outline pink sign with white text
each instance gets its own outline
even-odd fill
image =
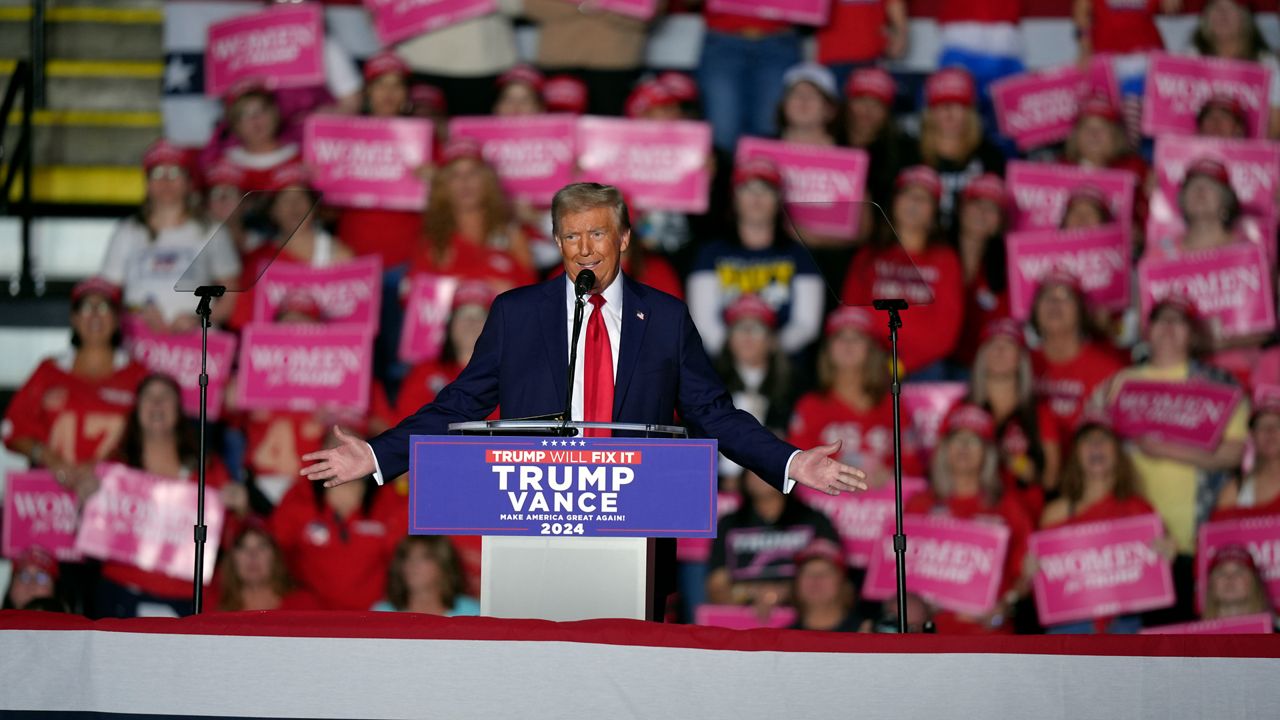
[[[382,44],[387,46],[470,19],[497,12],[497,0],[364,0],[364,5],[370,13],[375,31]]]
[[[887,520],[893,520],[895,510],[894,485],[890,482],[879,488],[858,493],[845,493],[833,496],[805,486],[795,488],[799,498],[828,517],[839,534],[846,554],[847,564],[856,567],[867,567],[881,537],[881,532]],[[925,479],[916,477],[904,477],[902,483],[903,503],[927,488]]]
[[[693,213],[705,213],[709,200],[711,141],[711,131],[708,123],[682,120],[659,121],[598,117],[579,118],[577,130],[578,160],[582,180],[614,185],[622,191],[631,205],[638,208]]]
[[[266,323],[249,323],[242,332],[236,399],[239,408],[247,410],[301,410],[330,409],[363,412],[368,409],[372,358],[370,331],[364,326],[353,324],[323,325],[277,325]]]
[[[205,93],[210,97],[221,97],[238,82],[250,79],[261,80],[271,89],[320,86],[325,83],[323,10],[316,3],[271,7],[261,12],[235,17],[209,26],[205,54]]]
[[[864,200],[869,158],[862,149],[818,147],[751,137],[739,140],[736,152],[735,163],[763,156],[777,165],[783,176],[784,186],[783,192],[788,214],[801,231],[850,239],[856,234],[863,207],[860,201]]]
[[[1123,519],[1073,525],[1032,533],[1027,550],[1037,558],[1038,568],[1033,584],[1039,621],[1046,626],[1171,606],[1175,600],[1171,564],[1155,549],[1155,541],[1163,536],[1163,527],[1159,516],[1152,514]]]
[[[157,572],[179,579],[190,579],[195,563],[195,552],[192,535],[197,509],[197,484],[191,481],[164,478],[116,463],[104,463],[96,467],[101,486],[85,503],[76,542],[77,549],[86,556],[130,564],[147,571]],[[204,557],[203,578],[205,583],[211,582],[226,511],[217,492],[205,492],[205,518],[209,533]]]
[[[1149,61],[1143,106],[1142,130],[1147,136],[1176,135],[1195,135],[1197,131],[1197,117],[1204,103],[1214,96],[1225,96],[1238,101],[1243,108],[1247,119],[1246,136],[1261,138],[1266,135],[1269,104],[1270,73],[1266,66],[1257,62],[1156,53]]]
[[[909,538],[906,557],[907,591],[917,593],[930,603],[955,612],[976,615],[984,614],[994,608],[1008,548],[1009,530],[1004,524],[958,520],[940,516],[911,514],[904,517],[904,532]],[[863,595],[869,599],[884,600],[895,594],[896,568],[893,548],[894,520],[890,517],[883,526],[876,550],[872,553],[863,588]]]
[[[1109,198],[1112,217],[1128,234],[1132,222],[1134,189],[1139,179],[1132,173],[1125,170],[1087,168],[1071,165],[1011,161],[1007,167],[1006,182],[1014,204],[1012,226],[1016,230],[1059,228],[1065,213],[1067,202],[1073,190],[1081,186],[1095,188]]]
[[[826,24],[829,17],[831,0],[706,0],[706,7],[709,12],[717,12],[820,27]]]
[[[439,357],[447,334],[453,295],[459,282],[456,277],[420,273],[409,278],[409,293],[406,300],[404,322],[398,354],[402,361],[412,364],[435,360]]]
[[[304,121],[303,158],[311,170],[313,186],[323,193],[325,202],[331,205],[398,210],[421,210],[425,204],[427,189],[417,170],[431,161],[432,127],[428,120],[413,118],[383,118],[314,114]]]
[[[1093,87],[1089,75],[1074,65],[1041,71],[1015,75],[999,80],[991,86],[990,91],[1000,132],[1015,141],[1020,149],[1025,150],[1055,143],[1066,139],[1071,131],[1079,111],[1080,96]]]
[[[698,625],[743,630],[762,628],[787,628],[796,622],[796,610],[790,607],[772,607],[764,618],[754,607],[730,605],[713,605],[703,604],[696,609],[694,623]]]
[[[258,322],[273,322],[281,305],[291,295],[295,293],[308,295],[320,309],[326,323],[351,323],[365,326],[372,332],[378,327],[381,299],[381,258],[367,255],[339,264],[322,267],[278,261],[272,264],[261,277],[254,289],[254,306],[253,321]]]
[[[497,173],[505,190],[515,197],[542,206],[549,206],[554,193],[574,179],[576,144],[576,118],[570,115],[538,115],[514,117],[460,117],[452,119],[449,124],[450,138],[470,138],[480,143],[482,155]]]
[[[967,392],[967,384],[960,382],[921,382],[903,384],[901,392],[901,406],[905,427],[915,434],[916,444],[924,454],[922,460],[927,467],[929,457],[938,444],[942,422],[950,408],[962,399]]]
[[[1207,523],[1199,528],[1196,557],[1197,596],[1203,608],[1210,562],[1217,551],[1226,546],[1237,545],[1245,547],[1252,556],[1264,583],[1273,607],[1280,607],[1280,514]]]
[[[1135,439],[1151,436],[1161,441],[1183,445],[1209,452],[1216,450],[1223,433],[1242,397],[1242,391],[1237,387],[1204,381],[1170,382],[1139,380],[1124,380],[1112,404],[1111,412],[1116,432],[1123,437]]]
[[[179,333],[154,333],[143,323],[137,323],[126,339],[126,347],[133,358],[153,372],[165,374],[177,381],[181,390],[183,410],[188,416],[199,416],[199,377],[201,366],[201,331],[195,330]],[[210,421],[217,421],[221,416],[225,386],[230,376],[236,350],[237,340],[235,335],[211,328],[208,333],[208,349],[206,366],[208,377],[207,416]]]
[[[1140,630],[1138,634],[1214,635],[1231,634],[1266,634],[1273,633],[1275,620],[1271,613],[1258,613],[1248,615],[1153,627]]]
[[[1014,318],[1026,319],[1030,316],[1032,301],[1041,280],[1052,271],[1066,271],[1080,280],[1086,296],[1093,305],[1119,311],[1126,309],[1130,302],[1130,242],[1123,228],[1115,223],[1096,228],[1069,230],[1034,230],[1009,233],[1006,237],[1010,311]]]
[[[1183,254],[1172,258],[1144,257],[1138,264],[1139,286],[1142,318],[1146,319],[1157,302],[1169,296],[1186,298],[1194,305],[1215,338],[1229,338],[1269,332],[1275,328],[1276,312],[1271,270],[1261,246],[1246,242],[1238,242],[1226,247]]]
[[[32,470],[21,472],[9,472],[6,477],[2,526],[3,556],[10,558],[17,557],[28,548],[40,547],[61,561],[77,561],[82,558],[75,548],[75,539],[79,520],[78,499],[75,492],[58,484],[52,472],[45,470]]]

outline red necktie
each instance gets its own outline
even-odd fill
[[[611,422],[613,418],[614,383],[612,349],[603,314],[604,299],[602,295],[594,294],[589,299],[594,308],[587,324],[584,378],[584,420],[588,422]],[[606,430],[584,430],[584,436],[605,437],[611,434]]]

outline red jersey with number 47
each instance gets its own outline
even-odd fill
[[[149,372],[145,367],[132,361],[123,351],[116,354],[114,372],[106,378],[90,380],[71,374],[73,354],[69,352],[43,361],[10,402],[3,423],[3,441],[7,445],[18,439],[29,439],[45,444],[50,452],[70,462],[89,462],[106,458],[116,449],[135,399],[136,388]]]

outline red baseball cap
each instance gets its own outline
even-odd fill
[[[845,91],[848,98],[869,97],[876,99],[887,106],[892,105],[897,91],[897,83],[891,74],[880,68],[872,67],[857,70],[850,75],[846,83]]]
[[[204,175],[204,185],[208,188],[220,186],[232,186],[238,189],[243,189],[245,185],[246,175],[242,169],[231,163],[224,161],[219,161],[209,168]]]
[[[1263,414],[1275,414],[1280,415],[1280,386],[1265,384],[1257,384],[1254,389],[1252,395],[1252,409],[1250,419],[1250,424]]]
[[[726,309],[724,314],[726,325],[732,326],[742,320],[749,319],[757,320],[771,329],[776,328],[777,318],[776,312],[756,294],[748,293],[739,296]]]
[[[119,311],[122,303],[122,291],[121,287],[100,276],[92,276],[79,282],[71,290],[71,302],[73,306],[90,295],[100,295]]]
[[[152,143],[143,154],[142,163],[145,171],[149,171],[158,166],[176,166],[181,168],[185,171],[188,170],[190,157],[186,150],[175,145],[164,139],[160,139]]]
[[[310,188],[310,173],[306,166],[299,162],[290,162],[277,168],[271,173],[267,185],[268,191],[278,192],[290,187]]]
[[[625,104],[625,115],[630,118],[637,118],[653,108],[680,104],[678,98],[663,84],[655,80],[650,80],[641,83],[634,89],[628,97]]]
[[[541,95],[545,82],[545,76],[535,68],[526,64],[520,64],[514,66],[499,76],[496,82],[499,88],[503,88],[513,83],[522,83],[530,85],[537,94]]]
[[[384,75],[391,74],[406,76],[410,75],[410,68],[400,57],[390,50],[385,50],[370,57],[363,66],[363,74],[365,82],[371,82]]]
[[[1253,556],[1245,546],[1240,544],[1228,544],[1217,549],[1210,561],[1207,573],[1212,574],[1219,566],[1228,562],[1236,562],[1242,564],[1255,575],[1259,574],[1258,566]]]
[[[826,538],[814,538],[797,553],[793,561],[797,568],[811,560],[820,559],[830,562],[839,568],[843,568],[845,564],[845,558],[842,548],[835,542]]]
[[[876,323],[875,315],[863,307],[851,305],[846,305],[833,310],[827,317],[824,329],[826,335],[830,336],[846,329],[853,329],[864,335],[873,336],[875,331]]]
[[[1076,422],[1074,431],[1076,438],[1091,428],[1101,428],[1114,433],[1114,421],[1109,411],[1101,407],[1086,405]]]
[[[1024,349],[1026,345],[1023,323],[1011,317],[1006,316],[990,320],[982,330],[981,341],[984,344],[996,338],[1003,338],[1011,340]]]
[[[482,146],[475,140],[467,137],[453,137],[448,140],[441,151],[440,165],[445,166],[457,161],[465,159],[470,159],[483,162]]]
[[[962,192],[962,199],[967,200],[983,199],[992,201],[999,207],[1004,208],[1007,202],[1007,194],[1004,181],[997,175],[990,173],[984,173],[967,184]]]
[[[441,89],[433,85],[422,83],[417,83],[410,86],[409,91],[410,101],[416,106],[430,109],[442,114],[447,113],[447,104],[444,94]]]
[[[956,66],[937,70],[925,82],[925,98],[928,108],[947,103],[957,103],[969,106],[974,105],[976,93],[973,79],[969,72]]]
[[[764,158],[749,158],[737,163],[733,172],[732,183],[735,188],[753,180],[762,180],[776,189],[781,189],[783,178],[781,172],[773,162]]]
[[[941,200],[942,186],[940,177],[934,169],[926,165],[913,165],[900,171],[895,181],[895,188],[900,191],[909,186],[918,186],[923,188],[931,194],[935,201]]]
[[[700,94],[698,86],[693,77],[685,73],[674,71],[666,71],[657,76],[656,81],[667,89],[670,94],[676,98],[679,102],[686,103],[696,102],[699,98]]]
[[[1187,167],[1183,182],[1187,182],[1195,175],[1205,176],[1218,182],[1231,189],[1230,175],[1229,171],[1225,164],[1218,160],[1207,157],[1203,157],[1194,161]]]
[[[588,88],[584,82],[575,77],[567,75],[556,75],[547,79],[544,86],[543,97],[548,112],[560,112],[576,114],[581,114],[586,111],[588,103]]]
[[[1153,320],[1158,313],[1165,309],[1172,309],[1182,314],[1187,321],[1193,324],[1199,323],[1203,319],[1199,309],[1189,297],[1180,293],[1173,293],[1162,298],[1154,303],[1148,317],[1148,321]]]
[[[1120,123],[1122,118],[1120,112],[1107,97],[1099,95],[1091,95],[1080,102],[1076,121],[1088,117],[1098,117],[1113,123]]]
[[[993,442],[995,435],[995,424],[991,414],[979,406],[971,403],[960,403],[952,408],[948,413],[943,424],[943,434],[948,435],[962,431],[968,431],[977,435],[986,442]]]
[[[455,310],[466,305],[474,305],[479,306],[487,310],[493,302],[495,295],[494,288],[485,280],[467,280],[460,283],[453,294],[451,308]]]
[[[27,568],[34,568],[47,574],[52,582],[56,582],[59,578],[60,570],[56,558],[44,548],[37,546],[30,546],[19,554],[13,561],[13,575],[17,575]]]

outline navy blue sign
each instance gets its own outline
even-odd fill
[[[602,438],[442,437],[415,435],[411,439],[410,533],[430,535],[567,535],[609,537],[715,537],[717,517],[717,443],[713,440]]]

